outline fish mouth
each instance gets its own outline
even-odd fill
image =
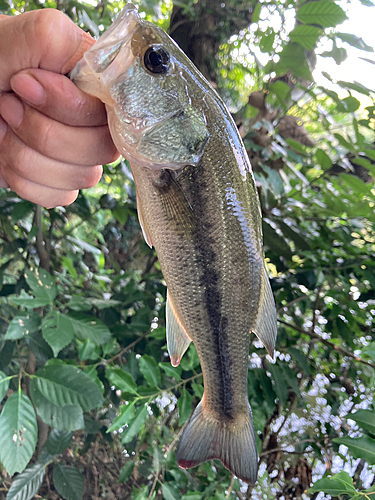
[[[122,10],[114,22],[110,27],[76,65],[74,69],[70,72],[69,76],[81,90],[89,89],[91,94],[95,88],[95,81],[104,85],[112,81],[125,71],[133,64],[134,58],[131,48],[131,38],[138,24],[142,21],[137,9],[133,4],[128,3]],[[94,92],[94,95],[102,99],[102,95]]]

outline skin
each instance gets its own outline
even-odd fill
[[[96,185],[102,174],[101,164],[113,162],[119,155],[109,133],[105,108],[101,101],[84,93],[75,86],[66,75],[95,41],[58,10],[45,9],[26,13],[15,17],[0,16],[0,187],[9,187],[22,197],[49,208],[72,203],[78,195],[78,190]]]

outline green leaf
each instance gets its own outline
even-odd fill
[[[75,311],[90,311],[94,307],[100,310],[113,307],[114,306],[122,304],[122,302],[117,300],[109,299],[103,300],[105,299],[100,299],[89,297],[77,296],[73,296],[66,306]]]
[[[54,365],[52,364],[37,371],[32,380],[36,380],[36,385],[41,394],[49,401],[55,405],[63,407],[67,405],[80,405],[84,411],[88,411],[100,405],[103,400],[100,390],[94,381],[87,375],[78,368],[70,365]]]
[[[322,491],[329,495],[335,497],[346,494],[351,495],[357,494],[353,484],[353,480],[347,472],[343,471],[333,476],[321,479],[315,482],[312,488],[308,489],[308,493],[312,494],[316,492]]]
[[[363,354],[371,358],[375,361],[375,342],[372,342],[366,346],[362,349],[362,354]]]
[[[134,401],[127,405],[125,404],[121,405],[120,409],[120,413],[114,420],[112,424],[108,429],[107,432],[111,432],[125,426],[126,425],[134,418],[134,413],[135,413],[134,409],[135,401]]]
[[[10,379],[3,371],[0,371],[0,404],[2,400],[3,400],[7,393],[9,387]]]
[[[41,318],[37,313],[31,312],[25,315],[16,316],[10,323],[6,333],[3,340],[13,340],[20,339],[38,330],[40,326],[41,322]]]
[[[371,433],[375,434],[375,411],[367,409],[360,409],[355,413],[346,415],[346,418],[353,420],[363,429],[368,429]]]
[[[118,483],[126,483],[130,478],[132,476],[135,464],[132,460],[130,460],[121,468],[118,481],[120,482]]]
[[[181,500],[181,494],[177,487],[168,483],[163,483],[162,486],[163,499],[166,500]]]
[[[140,370],[143,375],[151,387],[159,387],[161,384],[161,375],[160,370],[154,358],[146,354],[140,358],[139,363]]]
[[[37,410],[37,412],[42,421],[54,428],[60,430],[73,431],[84,428],[84,421],[82,408],[78,404],[74,405],[69,405],[62,407],[52,403],[41,394],[36,385],[36,379],[32,378],[30,385],[30,394]]]
[[[345,42],[358,49],[369,52],[374,52],[374,49],[363,41],[363,39],[353,34],[345,33],[337,33],[334,35],[338,37],[344,42]]]
[[[313,50],[315,47],[318,40],[323,33],[321,29],[315,26],[298,25],[289,33],[289,37],[291,41],[296,42],[303,46],[307,50]]]
[[[131,442],[139,433],[143,426],[147,418],[148,414],[147,406],[145,405],[138,409],[135,418],[130,422],[128,428],[124,431],[122,441],[123,444]]]
[[[370,438],[368,435],[364,435],[358,438],[352,438],[348,436],[333,439],[334,442],[340,444],[347,446],[349,450],[352,454],[354,458],[362,458],[367,461],[369,465],[375,465],[375,439]]]
[[[369,194],[370,192],[370,186],[356,176],[344,173],[340,173],[339,176],[340,178],[348,188],[357,194],[363,196],[361,195]]]
[[[48,437],[46,444],[48,453],[52,455],[57,455],[62,453],[70,444],[73,436],[73,432],[68,431],[64,430],[52,429]]]
[[[73,330],[77,338],[81,340],[89,339],[98,345],[101,345],[105,343],[109,340],[111,334],[106,325],[102,321],[95,317],[82,314],[78,313],[72,313],[65,315],[65,321],[71,323],[69,328]]]
[[[181,396],[179,397],[177,405],[179,409],[179,425],[182,426],[190,417],[192,410],[192,398],[191,394],[187,391],[186,386],[182,391]]]
[[[58,311],[52,311],[43,319],[42,326],[43,337],[51,347],[56,358],[58,353],[72,341],[74,334],[74,330],[70,321],[68,320],[66,315],[61,313]]]
[[[332,165],[332,161],[325,151],[321,149],[317,149],[315,156],[318,163],[324,170],[328,170]]]
[[[275,33],[273,29],[271,28],[267,28],[265,32],[263,34],[259,42],[259,47],[262,53],[268,53],[272,52],[274,40],[275,40]]]
[[[350,96],[341,100],[341,101],[337,106],[337,110],[340,112],[351,113],[355,111],[359,108],[361,103],[355,97],[351,96]]]
[[[316,1],[308,2],[299,7],[296,14],[296,19],[305,24],[312,24],[321,26],[323,28],[333,27],[341,23],[347,19],[347,17],[343,9],[338,5],[328,0]]]
[[[180,366],[176,367],[172,367],[169,362],[165,363],[159,362],[158,365],[165,373],[168,377],[173,378],[178,381],[182,380],[181,379],[181,376],[182,370]]]
[[[44,306],[45,305],[52,303],[56,296],[57,292],[57,288],[54,280],[50,274],[45,269],[41,268],[32,269],[30,268],[25,271],[26,280],[32,291],[39,300],[43,300],[45,302]]]
[[[290,41],[283,49],[279,55],[281,60],[276,64],[280,72],[285,71],[290,71],[296,76],[313,82],[313,78],[306,58],[305,50],[300,44]]]
[[[288,386],[284,379],[283,373],[280,367],[276,364],[270,364],[267,369],[271,372],[275,385],[275,391],[281,405],[281,406],[285,406],[288,398]]]
[[[28,294],[22,289],[20,294],[18,297],[15,295],[9,295],[8,300],[12,303],[27,308],[32,308],[32,309],[40,307],[44,307],[46,305],[50,304],[50,300],[46,301],[46,299],[42,297],[34,297]]]
[[[77,468],[73,466],[69,467],[60,463],[56,463],[54,467],[53,474],[53,482],[56,489],[59,494],[66,500],[82,500],[85,485],[83,476]]]
[[[34,452],[37,440],[38,430],[35,412],[32,403],[25,393],[20,390],[11,395],[4,405],[0,418],[0,460],[11,477],[16,472],[22,472],[31,458]]]
[[[31,500],[39,489],[43,481],[45,475],[46,465],[45,463],[37,463],[27,468],[20,474],[15,477],[9,490],[6,497],[6,500]]]
[[[115,387],[123,392],[125,392],[133,394],[138,395],[137,390],[137,386],[134,382],[132,377],[130,373],[124,371],[118,368],[113,369],[107,369],[106,374],[108,379]]]

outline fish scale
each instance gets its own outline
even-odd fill
[[[177,366],[189,345],[193,340],[201,364],[204,382],[204,394],[181,437],[176,456],[180,467],[189,468],[211,459],[218,459],[238,477],[251,484],[255,483],[257,476],[257,450],[247,387],[250,333],[254,332],[273,356],[276,338],[276,313],[272,293],[263,263],[261,220],[259,202],[251,167],[236,126],[219,96],[174,42],[159,28],[141,19],[133,5],[127,4],[111,27],[85,55],[73,72],[74,81],[83,90],[102,99],[106,104],[110,130],[116,146],[130,162],[136,186],[139,219],[147,244],[155,247],[167,286],[166,323],[168,351],[173,365]]]

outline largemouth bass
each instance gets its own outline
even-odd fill
[[[251,484],[257,481],[257,452],[251,410],[248,400],[247,381],[250,333],[254,331],[272,357],[277,334],[275,304],[263,260],[260,206],[250,164],[235,124],[219,96],[182,51],[164,31],[141,18],[133,5],[127,4],[114,23],[85,55],[73,72],[72,79],[82,90],[101,99],[106,105],[110,130],[117,148],[130,162],[136,187],[139,218],[147,244],[155,247],[168,290],[166,309],[167,344],[172,365],[177,366],[192,340],[200,360],[204,381],[204,396],[194,412],[181,438],[177,452],[178,464],[183,468],[193,467],[211,459],[218,459],[239,478]]]

